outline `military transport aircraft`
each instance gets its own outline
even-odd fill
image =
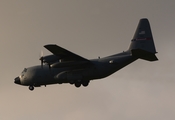
[[[134,36],[132,40],[131,39],[131,44],[128,50],[117,54],[112,55],[107,57],[89,60],[82,57],[63,48],[59,46],[53,44],[45,45],[44,47],[52,53],[54,53],[52,55],[44,56],[43,55],[40,59],[41,61],[41,65],[26,68],[22,71],[21,75],[15,78],[14,83],[25,86],[29,86],[29,90],[34,90],[34,87],[39,87],[43,85],[45,86],[51,84],[57,84],[68,83],[73,84],[77,87],[80,87],[82,85],[86,87],[89,83],[92,80],[104,78],[110,75],[138,59],[142,59],[150,61],[154,61],[158,60],[156,56],[154,55],[157,53],[155,47],[151,30],[149,22],[146,18],[142,19],[141,19],[139,23]]]

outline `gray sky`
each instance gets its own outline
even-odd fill
[[[175,45],[175,18],[174,14],[175,8],[175,4],[174,0],[169,0],[165,1],[161,0],[29,0],[0,0],[0,13],[1,17],[0,22],[0,66],[1,70],[0,81],[0,120],[46,120],[50,119],[55,120],[126,120],[175,120],[175,65],[174,63],[175,59],[174,55]],[[52,43],[57,44],[84,57],[89,59],[93,58],[102,57],[120,52],[128,49],[130,43],[140,18],[148,18],[150,22],[158,54],[159,61],[155,62],[150,62],[139,60],[122,69],[111,76],[101,80],[92,81],[87,88],[82,87],[78,89],[73,86],[68,84],[58,85],[51,85],[46,87],[36,88],[33,92],[29,91],[27,87],[20,86],[13,83],[14,78],[19,75],[24,68],[35,65],[40,64],[39,57],[41,49],[46,56],[49,52],[43,48],[43,45]]]

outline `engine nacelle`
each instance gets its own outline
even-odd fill
[[[43,56],[43,62],[49,64],[51,64],[55,62],[59,61],[60,58],[58,56],[54,55],[50,55],[46,56]]]

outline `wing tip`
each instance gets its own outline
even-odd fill
[[[58,46],[55,44],[48,44],[43,46],[46,48],[50,47],[54,46]]]

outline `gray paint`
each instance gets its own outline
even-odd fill
[[[24,70],[20,76],[16,78],[14,82],[21,85],[29,86],[29,89],[32,90],[34,89],[33,86],[37,87],[42,85],[55,84],[60,83],[58,84],[66,83],[75,84],[76,88],[81,86],[81,84],[86,87],[89,84],[90,80],[99,79],[104,78],[112,74],[117,71],[136,60],[139,58],[151,61],[155,61],[159,59],[155,56],[155,48],[149,22],[147,19],[141,19],[135,33],[134,38],[131,42],[131,45],[128,51],[109,56],[104,58],[89,60],[86,59],[67,50],[56,45],[45,45],[45,49],[46,48],[54,54],[51,58],[51,56],[41,57],[41,66],[36,66],[29,68],[24,69]],[[47,66],[43,66],[43,62],[44,62],[49,65]],[[57,58],[59,59],[55,59],[55,56],[59,57]]]
[[[173,16],[175,9],[175,0],[161,1],[155,1],[151,0],[143,1],[134,0],[130,1],[126,0],[112,0],[74,1],[76,0],[56,1],[49,0],[25,1],[18,0],[12,1],[8,0],[6,1],[1,1],[0,8],[1,19],[0,36],[0,62],[1,73],[0,88],[1,99],[0,119],[4,120],[22,120],[31,119],[36,120],[40,119],[45,120],[51,119],[55,120],[59,119],[66,120],[74,119],[79,120],[99,119],[104,120],[108,119],[113,120],[119,119],[124,120],[132,119],[137,120],[143,119],[148,120],[163,120],[167,119],[171,120],[175,120],[175,93],[175,74],[174,76],[175,67],[174,63],[175,59],[173,55],[175,40],[174,32],[175,30],[175,16]],[[57,44],[80,55],[88,59],[102,57],[110,54],[114,54],[122,51],[129,47],[128,41],[132,38],[139,19],[144,17],[148,18],[150,21],[158,54],[159,61],[154,63],[139,60],[112,75],[100,81],[94,81],[86,88],[82,87],[78,89],[68,84],[47,86],[47,88],[42,87],[31,93],[26,87],[15,85],[13,82],[14,77],[16,77],[24,67],[40,64],[39,58],[41,49],[45,55],[51,54],[42,46],[49,43]]]

